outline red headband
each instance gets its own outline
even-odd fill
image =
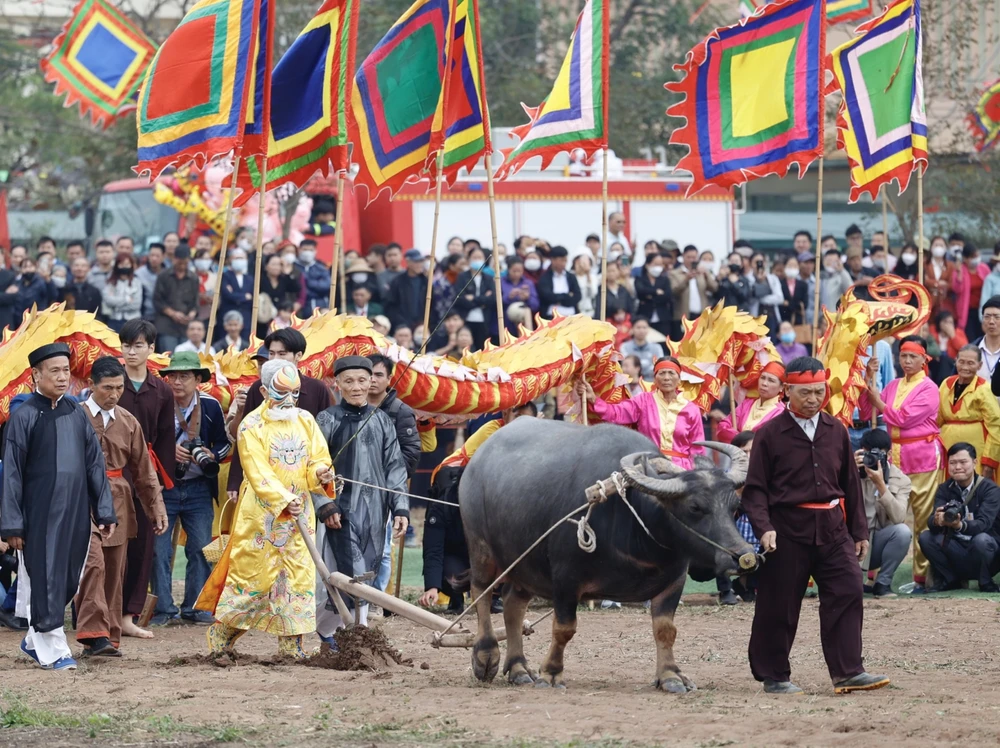
[[[900,353],[905,352],[917,354],[925,358],[929,358],[924,347],[914,341],[909,341],[902,344],[900,348]]]
[[[824,369],[820,371],[812,372],[801,371],[786,374],[785,379],[785,383],[793,385],[827,383],[827,373]]]
[[[761,373],[768,373],[776,377],[779,381],[784,382],[785,380],[785,368],[781,363],[773,361],[764,366]]]
[[[654,374],[662,370],[671,370],[680,374],[681,370],[678,364],[669,360],[661,360],[654,365]]]

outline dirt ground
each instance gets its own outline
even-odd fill
[[[819,645],[817,601],[805,600],[798,641],[792,655],[793,679],[807,691],[805,697],[767,697],[750,675],[745,658],[753,605],[722,608],[691,597],[678,612],[677,661],[700,690],[680,697],[652,689],[654,652],[648,615],[640,609],[582,612],[577,636],[566,651],[566,691],[474,682],[468,650],[433,650],[425,631],[398,619],[387,620],[383,630],[414,666],[394,666],[381,672],[340,672],[290,665],[248,665],[220,667],[191,656],[205,651],[205,628],[181,626],[159,629],[156,641],[126,640],[124,659],[82,664],[75,673],[43,673],[17,653],[18,634],[0,632],[0,667],[3,673],[0,745],[21,746],[182,744],[201,746],[236,741],[256,745],[460,745],[487,744],[605,746],[666,744],[685,746],[805,745],[812,746],[990,744],[1000,743],[1000,663],[995,645],[998,605],[976,599],[868,601],[865,624],[866,663],[869,671],[890,675],[894,685],[880,691],[846,697],[833,697]],[[275,640],[253,632],[241,641],[241,652],[270,658]],[[548,645],[547,624],[526,642],[529,664],[537,667]]]

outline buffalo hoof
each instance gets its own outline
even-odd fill
[[[681,694],[698,689],[695,684],[684,676],[680,676],[659,680],[656,684],[657,688],[669,693]]]
[[[514,685],[518,686],[531,685],[537,681],[527,672],[522,671],[516,674],[512,673],[509,677],[509,682]]]
[[[473,671],[477,679],[484,682],[492,682],[498,673],[500,662],[500,651],[496,639],[491,638],[476,643],[473,648],[472,657],[472,663]]]
[[[566,685],[562,680],[560,675],[540,674],[534,685],[538,688],[545,688],[566,689]]]

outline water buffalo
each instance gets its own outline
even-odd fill
[[[576,630],[576,611],[580,600],[611,599],[624,602],[650,601],[657,655],[656,686],[678,694],[696,688],[680,671],[672,653],[677,631],[673,619],[685,582],[690,561],[719,575],[736,571],[738,557],[753,558],[753,550],[737,532],[732,516],[738,500],[734,490],[745,481],[747,457],[731,445],[706,443],[733,458],[729,474],[717,469],[681,472],[662,456],[651,441],[639,433],[614,425],[582,426],[561,422],[522,418],[500,429],[474,455],[460,480],[459,501],[470,556],[472,593],[474,599],[551,525],[586,501],[586,489],[620,471],[629,474],[627,498],[650,531],[648,535],[618,495],[594,507],[590,522],[596,537],[596,551],[587,554],[578,544],[576,525],[568,522],[559,527],[509,573],[504,593],[504,617],[508,639],[504,671],[511,683],[562,686],[563,652]],[[555,608],[550,650],[537,676],[529,669],[523,651],[522,624],[529,601],[536,596],[551,600]],[[477,605],[478,631],[472,653],[473,669],[478,680],[491,681],[498,672],[500,654],[489,612],[489,595]],[[704,536],[720,546],[716,548],[697,535]]]

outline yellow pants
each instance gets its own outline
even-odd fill
[[[912,485],[912,490],[910,496],[910,504],[914,518],[913,545],[913,581],[920,584],[925,584],[929,568],[929,563],[923,554],[917,541],[921,532],[927,528],[927,522],[933,510],[935,493],[939,485],[944,479],[944,471],[939,470],[909,475]]]

